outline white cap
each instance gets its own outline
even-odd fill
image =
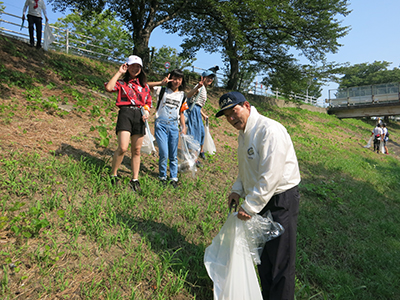
[[[127,65],[138,64],[142,67],[143,66],[142,61],[143,60],[139,57],[135,55],[130,55],[132,56],[129,56],[127,61]]]

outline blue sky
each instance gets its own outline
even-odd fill
[[[338,41],[343,45],[336,54],[330,54],[327,56],[328,60],[340,63],[350,62],[350,64],[367,63],[371,63],[376,60],[379,61],[388,61],[392,63],[391,68],[400,66],[400,38],[398,32],[399,27],[398,22],[400,7],[400,0],[355,0],[350,2],[349,8],[353,11],[345,18],[343,18],[343,24],[351,27],[349,34]],[[159,48],[164,45],[172,47],[180,50],[179,46],[181,39],[179,36],[166,34],[160,29],[156,29],[153,33],[150,40],[150,45]],[[196,56],[197,60],[194,64],[196,67],[206,69],[215,65],[223,66],[220,53],[209,54],[201,51]],[[6,12],[17,15],[22,15],[22,10],[25,0],[2,0],[6,8]],[[61,13],[53,13],[52,6],[47,3],[47,11],[50,23],[54,23],[59,18],[63,16]],[[322,94],[322,99],[328,98],[328,90],[337,88],[337,84],[332,83],[324,87]]]

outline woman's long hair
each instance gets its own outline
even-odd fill
[[[147,83],[147,76],[144,71],[142,66],[141,69],[141,70],[137,77],[141,86],[144,87]],[[134,78],[131,78],[129,71],[128,71],[124,74],[123,81],[126,83],[130,82],[128,81]]]
[[[174,69],[170,74],[170,78],[175,77],[182,78],[182,82],[180,86],[179,87],[179,91],[184,91],[186,86],[184,75],[183,71],[179,69]],[[170,82],[168,82],[167,87],[170,88],[172,87],[172,83]]]

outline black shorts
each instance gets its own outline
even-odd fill
[[[116,128],[116,133],[117,135],[119,131],[128,131],[133,135],[144,135],[145,133],[145,124],[142,119],[142,115],[140,109],[135,109],[130,107],[126,107],[122,106],[119,111],[118,116],[118,118]]]

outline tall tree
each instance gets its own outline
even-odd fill
[[[236,90],[240,72],[239,61],[249,61],[256,71],[279,71],[285,64],[298,63],[293,54],[297,51],[304,55],[313,64],[324,60],[327,53],[335,53],[339,47],[338,39],[348,33],[348,27],[341,25],[341,21],[337,19],[338,15],[346,16],[349,12],[347,8],[347,0],[245,0],[234,0],[230,1],[218,0],[208,0],[201,3],[194,12],[189,12],[174,24],[167,23],[163,26],[172,31],[178,31],[181,35],[186,37],[182,46],[189,55],[202,48],[207,52],[221,52],[229,69],[227,88]]]
[[[344,75],[344,76],[336,80],[339,85],[339,89],[344,89],[350,87],[389,83],[396,82],[400,82],[400,69],[396,67],[392,69],[388,69],[392,62],[382,61],[375,61],[372,63],[363,63],[345,67],[338,69],[338,73]]]
[[[120,1],[114,0],[104,0],[100,1],[84,0],[49,0],[55,10],[65,11],[67,9],[76,9],[82,12],[82,18],[87,17],[94,13],[100,13],[105,10],[109,11],[110,13],[115,12],[117,17],[124,23],[128,31],[132,33],[133,49],[133,54],[136,54],[143,58],[145,68],[147,68],[149,57],[149,50],[148,45],[151,34],[155,28],[168,21],[172,20],[183,11],[184,11],[191,2],[188,0],[153,0],[149,1],[143,0],[124,0]]]

